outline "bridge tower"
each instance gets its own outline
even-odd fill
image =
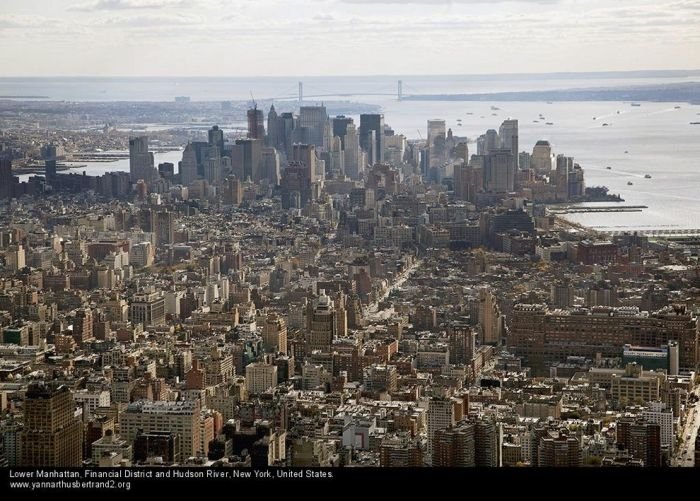
[[[402,80],[398,80],[397,87],[397,100],[400,101],[401,101],[403,96],[402,91]]]
[[[302,103],[303,101],[303,82],[299,81],[298,84],[298,97],[299,103]]]

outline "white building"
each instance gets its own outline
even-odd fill
[[[263,363],[251,363],[245,367],[246,390],[251,394],[256,394],[263,393],[269,389],[277,385],[277,366]]]
[[[661,402],[650,402],[647,408],[642,412],[642,416],[649,422],[659,424],[661,429],[660,431],[661,447],[672,451],[674,434],[674,418],[672,410],[666,410],[666,405]]]

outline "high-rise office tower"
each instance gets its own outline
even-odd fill
[[[8,155],[5,155],[0,151],[0,199],[4,199],[11,198],[13,194],[13,185],[12,162]]]
[[[45,164],[45,179],[48,181],[54,180],[56,176],[57,149],[55,145],[51,144],[43,146],[41,151]]]
[[[302,139],[319,148],[324,147],[324,133],[328,117],[325,106],[301,106],[298,127],[306,130],[307,137]]]
[[[325,353],[330,352],[331,347],[335,334],[335,327],[334,304],[330,297],[325,294],[325,290],[321,289],[318,296],[315,300],[308,303],[307,318],[307,339],[306,337],[307,354],[311,354],[313,350],[320,350]]]
[[[255,182],[265,179],[270,183],[274,185],[279,185],[281,177],[280,166],[280,156],[276,149],[272,147],[262,147],[261,160],[262,166],[259,173],[259,179],[254,179]]]
[[[518,136],[518,120],[512,119],[504,120],[499,129],[500,148],[510,150],[512,155],[513,155],[515,168],[517,172],[519,165],[519,154],[518,147],[519,149]]]
[[[82,444],[83,430],[80,419],[76,417],[73,397],[68,387],[41,382],[35,382],[30,385],[26,393],[24,405],[24,430],[22,438],[21,466],[30,467],[76,467],[81,465],[82,459]]]
[[[232,151],[232,165],[234,174],[243,181],[251,180],[255,181],[260,179],[260,175],[262,156],[262,147],[263,141],[256,139],[237,139]]]
[[[196,153],[191,143],[188,143],[183,152],[183,158],[179,166],[179,171],[182,185],[186,186],[188,185],[197,178],[197,162]]]
[[[212,185],[217,185],[221,182],[223,177],[222,160],[218,154],[218,150],[216,147],[212,147],[211,155],[207,157],[204,163],[204,178]]]
[[[157,178],[157,172],[155,168],[153,154],[148,151],[148,136],[137,136],[129,139],[130,165],[130,177],[133,182],[143,179],[147,183]]]
[[[497,131],[493,129],[489,129],[483,137],[483,151],[479,151],[476,153],[487,155],[492,151],[499,147],[499,140]]]
[[[372,152],[372,163],[383,162],[384,158],[384,118],[383,114],[360,114],[360,144],[363,150],[368,152]],[[374,138],[372,141],[371,134],[372,130],[374,133]]]
[[[432,466],[443,467],[475,467],[475,433],[476,427],[475,423],[467,421],[463,421],[452,427],[436,430],[433,441],[433,449]]]
[[[530,164],[537,174],[549,174],[555,165],[556,158],[552,151],[552,148],[548,140],[540,140],[535,144],[530,160]]]
[[[267,120],[267,128],[266,145],[279,149],[280,147],[280,124],[277,113],[275,109],[274,104],[272,104],[268,113]]]
[[[294,144],[292,148],[292,160],[302,164],[309,170],[309,179],[313,183],[319,180],[317,173],[317,169],[316,165],[317,161],[315,145],[307,144]]]
[[[341,138],[341,142],[343,149],[345,146],[345,138],[348,126],[355,123],[351,117],[346,117],[342,115],[338,115],[332,119],[332,136]]]
[[[264,117],[263,110],[259,109],[258,110],[257,105],[252,109],[247,110],[248,138],[255,139],[264,140],[265,136]]]
[[[237,206],[241,204],[243,200],[243,194],[242,185],[239,179],[234,175],[227,177],[224,184],[224,191],[223,196],[225,204]]]
[[[498,344],[501,342],[503,330],[502,325],[502,315],[496,297],[488,287],[484,287],[479,290],[479,322],[481,329],[482,336],[481,340],[481,344]]]
[[[516,170],[515,167],[515,158],[509,149],[494,149],[489,151],[488,174],[485,178],[486,188],[490,191],[498,193],[509,193],[514,191]]]
[[[262,337],[265,350],[277,353],[287,354],[287,326],[285,321],[281,316],[274,314],[269,314],[266,318],[263,327]]]
[[[427,459],[429,464],[433,465],[433,455],[435,448],[435,444],[436,432],[455,425],[454,400],[444,397],[434,397],[430,399],[427,416],[428,420],[427,427],[428,436],[427,451]]]
[[[166,209],[157,213],[155,217],[156,221],[156,244],[158,247],[174,243],[174,233],[175,227],[174,214]]]
[[[345,174],[349,177],[354,180],[360,179],[364,171],[364,167],[362,163],[362,152],[360,146],[359,138],[356,127],[354,123],[347,123],[345,127],[345,134],[343,140],[344,164]]]
[[[294,130],[298,121],[291,112],[285,112],[280,115],[278,119],[278,137],[279,149],[284,152],[285,156],[289,158],[291,154],[294,135]]]
[[[431,168],[438,167],[446,160],[447,154],[445,142],[446,138],[446,124],[445,120],[436,119],[427,121],[427,137],[429,152],[429,163],[428,167]]]
[[[214,125],[208,132],[208,145],[211,147],[217,147],[220,156],[223,156],[224,150],[224,139],[223,130],[220,129],[218,125]]]

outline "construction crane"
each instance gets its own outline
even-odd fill
[[[253,103],[254,107],[254,109],[257,109],[257,103],[253,95],[252,90],[250,90],[251,99]]]
[[[423,138],[421,133],[419,129],[417,129],[418,134],[421,141],[423,141]]]

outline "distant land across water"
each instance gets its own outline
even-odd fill
[[[700,82],[690,82],[688,83],[676,83],[657,85],[605,88],[568,89],[541,91],[533,91],[460,94],[421,94],[406,96],[404,100],[425,101],[575,101],[579,102],[590,101],[635,101],[658,102],[685,102],[691,104],[700,104]]]

